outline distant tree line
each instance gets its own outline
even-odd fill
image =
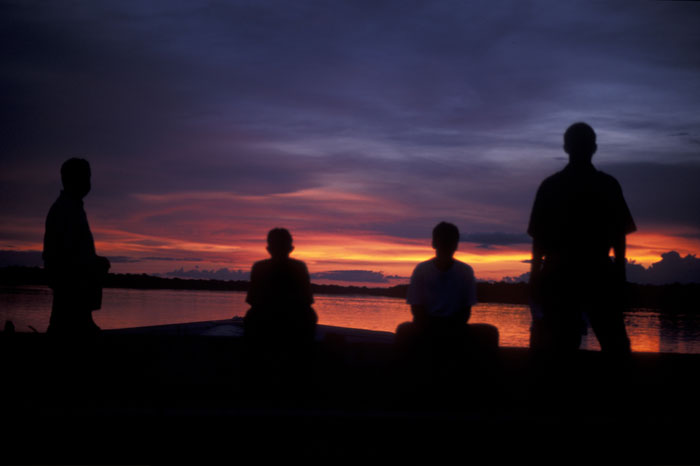
[[[626,289],[626,303],[629,308],[649,308],[673,312],[700,313],[700,284],[695,283],[689,284],[647,285],[628,283]],[[195,290],[230,291],[247,291],[249,282],[238,280],[234,281],[193,279],[167,278],[143,274],[109,274],[104,287],[111,288]],[[477,293],[480,303],[529,304],[529,291],[527,283],[489,282],[477,282]],[[379,296],[405,299],[408,286],[403,285],[381,288],[377,287],[312,284],[313,294]],[[47,285],[45,270],[38,267],[22,267],[17,266],[0,268],[0,286],[39,285]]]

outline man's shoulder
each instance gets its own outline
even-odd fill
[[[288,260],[291,267],[296,270],[300,270],[304,271],[308,269],[304,261],[292,258],[289,258]]]
[[[425,274],[438,273],[439,271],[436,266],[435,268],[434,259],[429,259],[431,260],[424,261],[416,265],[414,269],[414,274]],[[454,259],[453,265],[451,269],[452,273],[456,273],[464,275],[474,276],[474,272],[472,267],[466,263],[458,260]]]
[[[600,170],[596,170],[596,175],[598,179],[599,183],[603,184],[608,187],[614,188],[618,188],[620,185],[617,179],[613,176],[605,172]]]
[[[290,268],[295,270],[306,269],[306,265],[303,261],[291,258],[287,258],[283,260],[277,260],[270,258],[266,259],[260,260],[253,264],[253,269],[262,271],[280,267],[285,268]]]
[[[59,199],[55,200],[50,207],[47,214],[47,219],[51,219],[57,217],[55,216],[60,215],[62,208],[60,201],[60,197]]]
[[[551,192],[559,190],[561,186],[566,184],[566,174],[563,169],[546,177],[540,184],[538,190],[538,195],[541,196],[551,194]]]
[[[263,259],[256,261],[253,263],[253,267],[263,267],[270,263],[271,261],[271,259],[267,258],[269,259]]]
[[[540,191],[551,189],[556,189],[563,185],[568,185],[572,178],[580,177],[580,174],[573,170],[569,169],[567,167],[548,176],[540,183]],[[615,177],[603,171],[594,168],[589,172],[587,176],[592,176],[595,181],[599,184],[612,187],[619,186],[619,183]]]
[[[76,207],[75,203],[71,202],[65,195],[60,194],[52,204],[47,213],[46,220],[47,225],[57,225],[65,223],[72,223],[77,221],[82,211],[81,207]]]
[[[565,169],[562,169],[544,178],[545,179],[541,182],[541,186],[545,187],[555,185],[566,182],[566,178],[569,176],[569,172]]]
[[[50,207],[49,211],[49,215],[75,215],[84,212],[84,210],[82,202],[77,202],[71,199],[67,196],[62,193],[57,198]]]
[[[462,274],[474,277],[474,271],[472,267],[468,264],[464,262],[455,259],[454,262],[454,266],[455,270]]]
[[[55,200],[52,204],[49,210],[49,214],[55,214],[68,208],[69,207],[67,203],[66,197],[62,194],[55,199]]]
[[[431,271],[434,267],[433,263],[435,259],[428,259],[430,260],[423,261],[417,264],[414,268],[414,274],[417,273],[423,273]]]
[[[263,259],[253,263],[252,267],[252,271],[255,272],[263,272],[271,267],[271,260],[269,259]]]

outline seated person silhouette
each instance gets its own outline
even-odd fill
[[[244,338],[253,357],[262,357],[287,360],[308,357],[314,342],[317,316],[311,305],[314,301],[311,290],[309,273],[304,262],[289,257],[293,250],[292,237],[288,230],[276,227],[267,234],[267,250],[272,258],[256,262],[252,268],[249,289],[246,300],[251,306],[244,318]]]
[[[498,330],[493,326],[485,324],[467,324],[471,314],[471,307],[477,302],[475,275],[471,267],[453,257],[458,247],[460,233],[456,225],[441,221],[432,231],[432,245],[435,250],[435,257],[416,266],[411,277],[406,300],[411,306],[413,321],[400,324],[396,332],[396,341],[400,353],[411,358],[427,358],[433,363],[452,358],[462,361],[463,357],[491,359],[498,348]]]
[[[617,179],[596,169],[592,163],[592,158],[597,149],[596,134],[590,126],[584,123],[575,123],[566,130],[564,137],[564,150],[569,154],[569,163],[563,170],[545,179],[538,189],[531,214],[528,231],[533,240],[530,283],[534,313],[530,347],[536,350],[543,350],[547,353],[564,355],[579,348],[587,317],[604,353],[619,355],[629,355],[630,344],[624,324],[622,294],[625,281],[625,263],[626,235],[637,230]],[[614,252],[614,260],[609,259],[611,248]]]
[[[83,206],[83,199],[91,190],[91,172],[89,162],[83,159],[73,158],[65,161],[61,168],[61,176],[63,189],[47,215],[45,227],[43,258],[49,284],[53,291],[53,301],[49,327],[47,333],[55,335],[87,336],[96,334],[100,330],[92,318],[92,311],[101,309],[102,285],[110,266],[109,260],[96,254],[93,238]]]

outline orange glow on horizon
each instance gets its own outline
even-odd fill
[[[409,277],[416,264],[434,256],[429,239],[406,239],[360,230],[350,234],[304,229],[305,219],[296,218],[294,222],[279,217],[275,220],[255,221],[240,220],[231,227],[231,219],[224,218],[202,223],[191,220],[188,229],[178,230],[153,224],[145,227],[139,222],[144,218],[140,216],[118,228],[101,219],[92,226],[99,255],[132,259],[114,263],[112,271],[120,273],[163,273],[181,268],[249,270],[254,262],[266,258],[265,237],[270,224],[290,225],[296,247],[292,257],[305,261],[312,273],[339,270],[366,270],[402,277]],[[480,248],[472,243],[461,243],[455,258],[472,265],[479,279],[499,280],[520,275],[529,271],[530,245],[496,246],[489,249]],[[646,267],[661,260],[661,254],[675,250],[682,256],[700,253],[700,238],[693,236],[696,232],[663,230],[651,231],[642,230],[628,236],[627,258]],[[376,202],[370,197],[320,189],[273,196],[277,199],[289,198],[318,200],[322,196],[331,204],[344,201],[355,206],[346,208],[353,211],[360,205]],[[15,241],[9,248],[20,251],[42,250],[43,223],[33,222],[10,227],[15,235],[22,229],[27,240]],[[173,196],[148,196],[152,202],[173,202]],[[192,200],[193,193],[186,193],[182,199]],[[219,200],[226,193],[209,194]],[[331,219],[329,228],[340,231],[344,228],[335,228]],[[261,196],[260,200],[269,201],[269,196]],[[294,229],[293,224],[302,225]]]

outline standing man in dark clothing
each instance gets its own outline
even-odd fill
[[[597,149],[595,131],[586,123],[576,123],[569,127],[564,136],[564,150],[569,154],[569,163],[563,170],[545,179],[539,187],[531,214],[528,232],[533,239],[533,247],[530,282],[534,308],[541,308],[541,316],[532,319],[531,348],[551,350],[559,353],[579,349],[586,316],[603,350],[607,354],[626,355],[631,349],[624,323],[622,309],[622,294],[625,281],[625,263],[626,235],[637,230],[623,195],[621,187],[615,178],[596,169],[590,160]],[[614,253],[614,260],[609,257],[611,248]]]
[[[82,201],[91,189],[91,173],[89,163],[83,159],[71,158],[61,166],[61,176],[63,189],[48,213],[45,230],[43,258],[50,286],[53,290],[53,302],[48,333],[56,335],[85,336],[93,335],[100,330],[93,320],[92,311],[101,308],[102,290],[102,283],[110,266],[109,260],[96,254],[94,242]]]

